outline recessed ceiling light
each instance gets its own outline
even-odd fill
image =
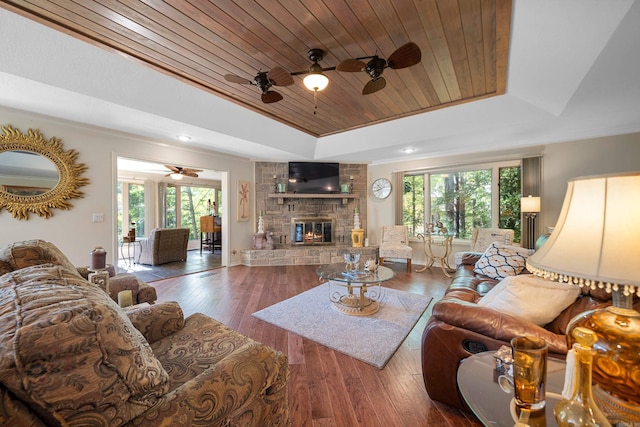
[[[187,141],[191,140],[191,137],[187,135],[179,135],[178,134],[177,139],[183,142],[187,142]]]
[[[402,151],[407,154],[412,153],[416,151],[416,149],[411,147],[409,147],[402,150]]]

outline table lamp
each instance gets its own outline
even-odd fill
[[[521,211],[527,221],[527,248],[533,249],[536,239],[535,220],[537,215],[540,211],[541,202],[540,204],[541,197],[534,197],[530,195],[527,197],[521,197]]]
[[[595,332],[599,339],[593,347],[596,352],[593,362],[593,380],[604,392],[595,396],[606,400],[597,402],[610,417],[612,412],[640,421],[640,313],[633,309],[632,302],[634,295],[640,295],[640,172],[626,174],[578,178],[569,182],[560,216],[550,237],[541,248],[527,259],[527,269],[535,275],[555,281],[573,284],[595,290],[599,288],[613,294],[613,306],[587,311],[573,318],[565,333],[571,342],[571,332],[575,327],[583,326]]]

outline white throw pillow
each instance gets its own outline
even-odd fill
[[[484,275],[497,280],[510,276],[517,275],[525,269],[526,258],[534,252],[533,250],[515,246],[510,246],[493,242],[486,250],[474,266],[474,272]]]
[[[479,301],[477,305],[487,307],[501,312],[519,316],[539,326],[544,326],[556,318],[561,312],[575,301],[580,294],[580,287],[573,285],[549,281],[532,275],[518,275],[504,278]]]

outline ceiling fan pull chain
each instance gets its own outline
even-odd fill
[[[317,95],[318,91],[316,90],[314,90],[314,110],[313,115],[316,115],[318,107],[317,102]]]

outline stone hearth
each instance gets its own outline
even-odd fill
[[[303,265],[317,265],[344,262],[343,254],[348,253],[360,253],[363,261],[369,258],[378,258],[378,247],[367,247],[357,248],[346,246],[302,246],[270,250],[251,250],[247,249],[241,251],[242,261],[243,265],[252,266]]]

